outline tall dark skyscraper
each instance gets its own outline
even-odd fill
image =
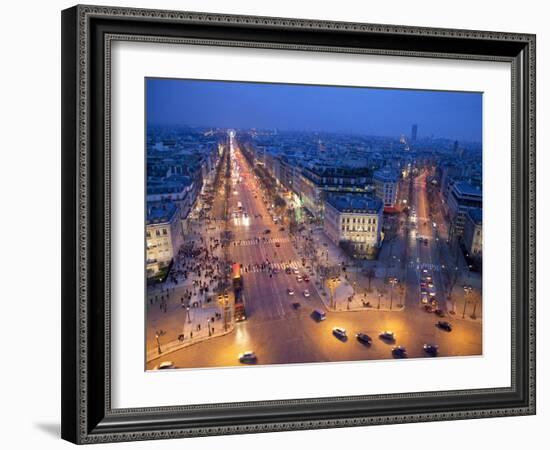
[[[416,141],[417,138],[418,126],[417,124],[413,124],[412,127],[411,140],[412,142]]]

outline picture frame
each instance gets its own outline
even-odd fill
[[[62,12],[62,403],[62,438],[78,444],[265,432],[494,417],[535,414],[535,35],[525,34],[339,22],[77,5]],[[111,282],[110,185],[112,181],[110,149],[111,43],[125,40],[162,44],[185,42],[200,45],[236,46],[250,48],[367,54],[457,60],[503,61],[511,64],[512,193],[511,386],[483,389],[294,399],[178,406],[113,409],[111,402],[111,331]]]

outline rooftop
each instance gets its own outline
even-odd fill
[[[161,194],[178,193],[183,192],[186,188],[192,184],[192,180],[187,176],[173,176],[165,179],[152,177],[147,180],[147,195],[156,194]]]
[[[468,215],[472,221],[476,224],[482,224],[482,209],[480,208],[473,208],[468,211]]]
[[[473,185],[467,182],[463,181],[459,181],[454,184],[453,188],[457,194],[465,196],[479,197],[480,199],[482,196],[482,190],[481,186]]]
[[[382,208],[382,203],[380,199],[365,194],[349,193],[341,194],[331,194],[327,196],[327,202],[339,211],[341,212],[362,213],[366,213],[379,214]]]
[[[377,180],[384,182],[395,182],[398,180],[399,176],[397,172],[397,171],[390,169],[383,169],[376,171],[374,174],[374,179]]]
[[[170,222],[173,218],[178,208],[174,203],[170,202],[147,202],[147,225],[155,224],[166,223]]]

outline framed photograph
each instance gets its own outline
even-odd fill
[[[62,437],[78,444],[535,414],[535,35],[90,6],[76,6],[62,11]]]

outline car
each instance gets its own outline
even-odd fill
[[[451,332],[452,330],[452,326],[449,322],[445,321],[438,321],[436,325],[439,328],[448,332]]]
[[[433,288],[434,286],[433,282],[431,281],[429,281],[427,285],[429,288]]]
[[[265,231],[264,229],[264,234],[270,234],[271,232],[271,230],[270,229],[266,229]]]
[[[316,309],[317,310],[312,311],[311,316],[314,320],[318,322],[322,321],[326,319],[326,314],[324,311]]]
[[[434,344],[424,344],[423,347],[424,351],[428,354],[432,356],[436,356],[438,352],[438,346]]]
[[[434,311],[433,307],[429,304],[425,304],[427,305],[424,305],[424,310],[428,313],[433,313]]]
[[[155,366],[153,370],[159,370],[174,369],[176,368],[175,364],[171,361],[163,361],[157,366]]]
[[[391,331],[384,331],[379,334],[379,337],[384,340],[391,341],[395,341],[395,334]]]
[[[285,267],[285,273],[287,274],[291,274],[292,272],[291,268],[289,267]]]
[[[361,332],[360,332],[356,334],[356,337],[358,341],[366,345],[371,345],[372,343],[372,338],[366,334]]]
[[[337,338],[342,340],[346,340],[347,338],[346,330],[344,328],[338,327],[336,327],[332,329],[332,334],[337,337]]]
[[[296,278],[297,283],[298,282],[302,282],[303,281],[302,276],[298,275]]]
[[[299,302],[293,302],[292,305],[293,308],[297,310],[298,309],[302,306],[301,305]]]
[[[288,288],[287,291],[288,295],[292,296],[293,294],[294,296],[294,290],[290,288]]]
[[[249,364],[254,363],[257,361],[257,357],[255,353],[252,351],[247,351],[238,355],[238,358],[239,362]]]
[[[281,227],[280,226],[279,231],[283,232],[281,231],[285,231],[285,227]]]
[[[396,358],[406,358],[407,354],[406,348],[402,346],[396,346],[392,348],[392,355]]]
[[[303,281],[305,282],[309,282],[310,280],[309,276],[308,275],[304,275],[303,277]]]
[[[300,273],[298,269],[296,268],[293,269],[293,274],[295,275],[299,275]]]
[[[276,242],[275,245],[275,247],[280,247],[280,243],[278,242]]]
[[[305,289],[303,292],[303,296],[307,298],[310,297],[310,293],[308,289]]]
[[[279,273],[279,269],[275,268],[273,268],[272,271],[273,274],[277,274]]]

